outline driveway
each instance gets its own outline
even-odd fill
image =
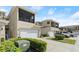
[[[68,52],[72,51],[74,45],[69,44],[60,42],[55,41],[44,38],[45,39],[41,39],[46,42],[47,42],[47,50],[45,51],[50,52]]]

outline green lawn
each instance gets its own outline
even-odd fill
[[[76,41],[76,40],[68,38],[64,38],[64,40],[57,40],[54,38],[47,38],[49,39],[57,41],[64,43],[73,44],[74,45]]]
[[[71,44],[73,44],[74,45],[76,41],[76,40],[71,39],[67,38],[64,38],[64,40],[57,40],[60,42]]]

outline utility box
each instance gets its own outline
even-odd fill
[[[16,46],[22,49],[22,53],[23,52],[27,51],[30,47],[30,42],[26,40],[17,40],[15,43]]]

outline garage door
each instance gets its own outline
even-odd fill
[[[20,33],[20,37],[23,38],[37,38],[38,36],[38,30],[33,30],[29,29],[27,30],[21,30]]]
[[[54,32],[50,31],[49,33],[48,31],[48,35],[51,37],[54,37]]]

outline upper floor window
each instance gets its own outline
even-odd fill
[[[34,16],[31,16],[31,19],[34,19]]]
[[[50,24],[49,20],[47,23],[48,24]]]
[[[32,13],[30,13],[27,11],[20,9],[19,10],[19,20],[27,22],[35,23],[34,22],[35,19],[34,18],[35,14],[34,16]]]

